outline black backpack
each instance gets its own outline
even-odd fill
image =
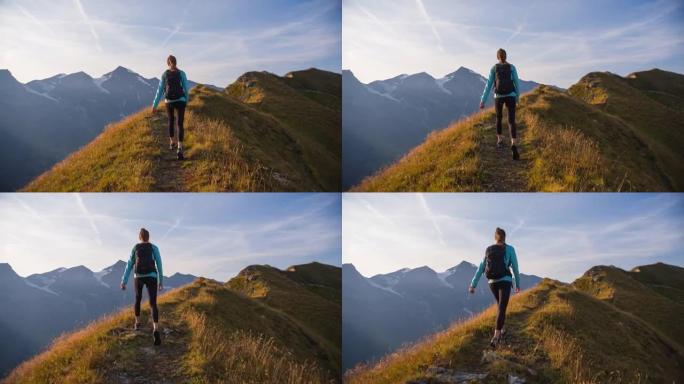
[[[496,244],[488,247],[486,251],[486,259],[485,274],[488,279],[499,279],[505,276],[511,276],[510,271],[505,263],[506,246],[505,244],[501,245]]]
[[[513,84],[511,65],[507,63],[502,64],[496,64],[495,73],[495,93],[501,95],[509,94],[515,91],[514,82]]]
[[[167,70],[166,73],[165,96],[166,100],[177,100],[186,95],[182,87],[181,80],[181,74],[180,70],[170,71],[172,70]]]
[[[135,274],[148,274],[152,272],[157,272],[156,268],[156,264],[153,256],[152,245],[149,243],[140,243],[135,246]]]

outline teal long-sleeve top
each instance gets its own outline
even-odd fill
[[[509,64],[511,67],[511,73],[514,85],[515,91],[508,94],[499,94],[495,93],[494,96],[496,98],[504,97],[515,96],[517,101],[519,100],[520,92],[519,93],[520,88],[518,75],[515,66],[511,64]],[[494,84],[496,76],[496,64],[490,69],[489,75],[481,100],[482,103],[485,103],[488,98]]]
[[[513,286],[520,288],[520,280],[518,264],[517,257],[514,247],[510,245],[506,244],[506,250],[504,258],[504,262],[508,269],[512,268],[515,281]],[[471,282],[471,287],[475,288],[485,269],[486,261],[486,255],[481,262]],[[489,279],[488,282],[490,284],[497,282],[504,281],[508,281],[513,283],[512,277],[507,275],[499,279]]]
[[[156,245],[152,244],[153,257],[155,261],[157,272],[151,272],[147,274],[140,274],[134,273],[134,278],[145,277],[153,277],[157,278],[159,286],[163,284],[163,275],[162,262],[159,250]],[[128,281],[131,270],[132,271],[135,264],[135,245],[132,250],[123,275],[122,278],[122,282],[125,286]]]
[[[178,101],[189,102],[189,90],[190,90],[185,72],[180,70],[181,81],[181,85],[184,91],[184,96],[178,99],[172,100],[165,99],[166,103],[174,102]],[[165,96],[166,82],[166,70],[162,75],[159,84],[153,103],[153,107],[156,108],[161,100],[161,98]]]

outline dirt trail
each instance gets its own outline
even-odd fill
[[[493,122],[478,123],[474,127],[477,132],[477,150],[481,163],[480,173],[482,186],[485,191],[496,192],[503,192],[510,191],[523,192],[528,190],[526,173],[531,165],[531,159],[527,154],[526,147],[523,141],[524,125],[518,122],[518,142],[517,146],[520,154],[520,160],[516,161],[512,160],[512,153],[510,147],[510,137],[506,131],[504,135],[504,148],[496,149],[496,129]],[[503,128],[507,130],[506,123]]]
[[[154,176],[155,180],[155,184],[152,190],[158,192],[180,192],[186,190],[185,183],[185,170],[182,163],[189,161],[187,158],[182,161],[177,160],[176,151],[169,149],[169,140],[166,119],[159,115],[154,115],[148,120],[155,144],[160,150],[160,155],[157,159],[157,163]],[[183,148],[187,151],[187,145]]]
[[[544,376],[540,371],[546,358],[540,348],[533,334],[526,329],[530,317],[535,313],[535,309],[542,305],[547,299],[549,292],[542,292],[538,302],[525,304],[523,312],[509,313],[506,318],[506,325],[507,333],[501,343],[494,350],[488,345],[492,336],[490,332],[474,334],[472,353],[468,359],[456,358],[448,356],[435,360],[430,366],[426,367],[424,377],[406,382],[406,384],[440,384],[463,383],[486,383],[499,382],[499,378],[492,374],[492,368],[499,372],[508,371],[506,378],[507,382],[518,384],[528,382],[546,382]]]
[[[161,327],[162,344],[158,346],[153,345],[152,329],[151,324],[144,324],[137,332],[130,328],[115,328],[110,331],[110,335],[116,337],[119,344],[116,355],[107,369],[105,376],[107,382],[130,384],[164,383],[171,384],[188,382],[189,378],[183,374],[183,361],[187,352],[187,347],[190,340],[190,336],[187,331],[187,326],[179,322],[175,322]]]

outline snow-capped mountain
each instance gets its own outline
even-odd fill
[[[434,130],[444,128],[452,122],[476,112],[486,83],[485,77],[465,67],[461,67],[441,78],[436,78],[425,72],[410,75],[404,74],[385,80],[378,80],[365,84],[361,83],[350,70],[343,70],[343,186],[347,188],[354,185],[383,166],[390,163],[424,140],[427,135]],[[540,84],[534,82],[521,80],[520,85],[523,92],[528,92]],[[493,96],[489,97],[487,104],[493,104]]]
[[[0,146],[0,163],[13,165],[0,167],[0,191],[15,190],[98,135],[106,125],[133,113],[151,104],[159,82],[159,78],[146,78],[129,69],[120,66],[96,79],[84,72],[56,75],[51,77],[22,84],[15,79],[8,70],[0,70],[0,107],[3,111],[3,117],[0,121],[0,133],[3,137]],[[197,84],[189,81],[190,88]]]
[[[16,274],[9,264],[0,262],[0,341],[0,376],[25,358],[34,354],[61,333],[80,327],[101,316],[132,304],[134,299],[133,278],[129,279],[130,287],[125,291],[120,290],[120,282],[127,263],[120,261],[96,273],[82,265],[70,268],[60,268],[44,273],[34,274],[24,278]],[[194,281],[195,276],[176,273],[170,277],[164,277],[165,288],[176,288]]]
[[[493,304],[494,299],[483,276],[474,295],[468,294],[467,289],[477,268],[474,264],[464,261],[442,272],[437,272],[429,267],[405,268],[386,274],[380,274],[367,278],[361,275],[352,264],[343,264],[343,369],[347,369],[363,361],[368,361],[381,356],[408,342],[413,342],[428,334],[444,329],[453,322],[473,315]],[[521,274],[521,288],[526,289],[537,284],[542,278],[532,275]]]

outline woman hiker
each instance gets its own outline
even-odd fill
[[[177,68],[177,61],[175,56],[169,55],[167,59],[168,69],[162,74],[152,107],[152,112],[156,113],[157,107],[162,97],[164,96],[168,119],[168,125],[170,142],[169,147],[171,151],[177,148],[177,159],[183,160],[183,150],[182,143],[184,136],[184,116],[186,104],[189,100],[189,88],[187,78],[185,72]],[[174,116],[174,111],[177,111],[178,132],[177,141],[174,142],[175,131]]]
[[[490,246],[486,249],[485,256],[481,262],[471,282],[469,289],[470,294],[474,293],[478,282],[483,273],[487,277],[490,288],[498,306],[498,311],[495,326],[494,335],[489,344],[494,348],[500,343],[505,332],[504,326],[507,307],[514,278],[516,293],[520,292],[520,281],[517,257],[514,248],[510,245],[506,244],[506,234],[504,230],[500,228],[496,228],[495,233],[495,244]],[[511,273],[511,268],[513,271],[513,276]]]
[[[511,138],[511,146],[512,156],[514,160],[519,160],[519,155],[516,144],[516,124],[515,119],[516,105],[519,100],[520,92],[519,78],[515,66],[506,61],[506,51],[500,48],[497,52],[497,58],[499,62],[491,68],[487,82],[481,98],[480,109],[483,109],[493,85],[494,89],[494,95],[496,116],[497,148],[503,148],[502,127],[502,120],[503,106],[506,106],[508,114],[508,122]]]
[[[142,297],[142,291],[144,286],[146,287],[148,294],[150,306],[152,311],[154,345],[161,345],[161,338],[158,329],[158,325],[159,317],[157,303],[157,292],[163,290],[163,274],[161,256],[157,246],[149,242],[149,231],[142,227],[139,232],[139,238],[140,242],[133,247],[122,278],[121,285],[121,289],[125,290],[131,270],[134,270],[135,300],[134,308],[135,318],[134,330],[138,330],[140,326],[140,309]]]

